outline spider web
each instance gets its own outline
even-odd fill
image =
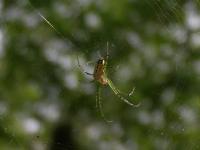
[[[15,104],[2,99],[2,103],[0,103],[0,115],[1,129],[4,136],[1,137],[5,142],[0,143],[5,149],[12,148],[18,149],[28,147],[34,149],[48,149],[52,143],[51,135],[53,126],[60,120],[64,122],[71,121],[74,126],[71,134],[81,136],[77,139],[82,145],[89,148],[94,147],[101,149],[120,149],[143,148],[140,142],[135,142],[140,139],[135,137],[133,142],[129,133],[124,133],[129,124],[136,124],[139,131],[147,133],[147,141],[151,141],[154,149],[182,148],[180,143],[184,143],[189,136],[197,135],[189,131],[198,131],[198,126],[199,118],[198,85],[194,83],[200,80],[195,76],[199,75],[200,66],[198,54],[199,42],[200,37],[199,34],[200,23],[199,18],[199,11],[200,4],[199,0],[188,2],[183,5],[181,1],[176,0],[164,1],[155,0],[151,1],[145,0],[143,5],[149,10],[154,12],[155,16],[152,20],[148,22],[150,26],[144,26],[144,31],[149,33],[147,40],[143,40],[139,32],[132,30],[127,34],[126,43],[130,45],[135,51],[125,58],[116,57],[121,53],[120,49],[128,47],[123,45],[118,51],[111,51],[111,66],[119,63],[119,67],[114,67],[113,79],[124,91],[132,88],[132,84],[126,85],[131,82],[137,88],[132,96],[137,99],[141,100],[142,105],[140,108],[133,110],[117,101],[113,97],[106,89],[102,95],[103,103],[105,114],[117,121],[108,127],[99,119],[95,113],[94,87],[89,83],[85,83],[81,84],[80,77],[76,70],[76,53],[77,51],[82,64],[86,64],[89,58],[93,60],[98,57],[97,51],[103,51],[102,48],[108,40],[101,38],[95,39],[82,50],[73,51],[79,46],[76,37],[83,41],[87,41],[87,37],[82,31],[76,32],[81,36],[74,35],[65,35],[63,26],[54,24],[50,17],[52,13],[36,7],[31,2],[29,6],[31,13],[26,14],[25,7],[27,7],[27,2],[17,2],[17,7],[11,6],[4,10],[4,18],[6,23],[0,29],[0,58],[4,56],[4,43],[9,42],[5,28],[10,27],[8,23],[14,21],[20,20],[21,17],[22,24],[32,29],[36,27],[36,34],[30,35],[30,39],[38,38],[36,41],[46,50],[45,54],[48,61],[52,62],[61,67],[65,73],[62,77],[66,87],[72,92],[79,93],[82,97],[86,96],[93,97],[86,102],[82,102],[80,107],[77,103],[81,101],[76,101],[77,95],[73,94],[69,97],[76,97],[73,102],[66,103],[58,102],[61,89],[53,86],[47,90],[49,96],[41,102],[34,102],[34,109],[26,110],[26,104],[22,103],[22,110],[11,111],[11,105]],[[56,2],[54,5],[58,8],[57,13],[71,15],[69,12],[88,5],[93,2],[91,0],[73,2],[71,9],[66,12],[65,7]],[[86,26],[94,30],[103,24],[95,13],[88,13],[85,18]],[[60,119],[61,115],[65,110],[70,111],[74,109],[77,114],[75,114],[75,121],[70,120],[70,116],[66,115],[67,119]],[[54,146],[58,149],[66,149],[65,144],[61,143],[66,140],[66,136],[55,142]],[[184,145],[189,149],[191,148],[198,149],[199,145],[197,144],[198,138],[193,138],[194,145],[187,141]],[[82,142],[80,138],[86,138],[96,143],[96,146],[87,142]],[[118,49],[118,44],[113,42],[118,38],[114,38],[110,40],[113,45],[113,49]],[[31,83],[31,90],[39,91],[38,87]],[[92,66],[85,65],[86,70],[92,71]],[[157,21],[157,28],[151,25],[152,21]],[[43,35],[38,34],[45,29],[47,33]],[[160,44],[156,42],[155,37],[161,39]],[[102,140],[106,136],[110,137],[112,140]],[[70,36],[75,39],[72,43],[68,38]],[[0,13],[2,10],[3,2],[0,2]],[[39,26],[42,21],[45,23],[40,28]],[[0,93],[4,92],[2,85]],[[136,126],[131,129],[136,131]],[[82,125],[76,125],[78,121]],[[176,138],[176,136],[182,137],[182,139]],[[149,74],[150,78],[144,74]],[[91,107],[91,111],[86,110]],[[123,137],[125,141],[119,139]],[[160,33],[157,37],[154,35]],[[194,88],[189,86],[193,84]],[[98,5],[102,4],[98,1]],[[76,3],[79,4],[76,8]],[[185,98],[183,95],[185,91]],[[106,98],[108,96],[111,100]],[[49,128],[45,130],[42,128]]]

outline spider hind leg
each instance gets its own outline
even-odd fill
[[[142,103],[135,104],[131,103],[128,99],[123,96],[121,91],[115,87],[111,80],[109,79],[107,79],[108,83],[108,84],[116,96],[118,96],[120,100],[121,100],[131,106],[135,107],[139,107],[141,104]],[[131,94],[130,92],[128,96],[130,97],[132,95],[133,91],[132,89]]]
[[[101,116],[105,122],[110,123],[114,122],[111,120],[109,120],[106,118],[102,108],[102,103],[100,93],[101,95],[101,88],[99,85],[97,89],[96,102],[96,109],[97,107],[99,111]]]

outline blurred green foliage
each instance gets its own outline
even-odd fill
[[[49,1],[7,0],[0,2],[1,23],[0,30],[0,148],[4,150],[25,150],[29,149],[38,150],[48,149],[53,150],[83,150],[87,149],[112,150],[155,150],[178,149],[176,150],[200,149],[200,116],[200,43],[200,0],[189,1],[181,0],[96,0],[65,0]],[[132,99],[141,102],[141,107],[133,108],[120,101],[108,87],[104,87],[101,95],[103,106],[103,110],[107,118],[111,118],[115,122],[108,124],[104,121],[95,105],[96,87],[95,83],[89,83],[92,79],[84,75],[77,66],[76,56],[78,55],[84,68],[91,72],[95,64],[86,65],[88,61],[97,61],[98,53],[105,54],[107,41],[111,45],[109,49],[110,54],[108,71],[108,75],[119,89],[123,91],[129,91],[134,85],[136,89]],[[39,14],[41,14],[52,23],[56,30],[49,26]]]

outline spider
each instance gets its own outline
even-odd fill
[[[113,122],[106,119],[105,120],[105,116],[102,110],[101,98],[100,96],[101,90],[100,92],[101,88],[100,84],[101,85],[106,86],[106,85],[110,85],[109,86],[114,93],[116,95],[123,101],[129,105],[135,107],[139,107],[140,105],[140,103],[136,104],[131,103],[128,99],[123,96],[122,97],[122,92],[117,88],[115,87],[113,83],[108,77],[106,72],[108,59],[109,56],[108,51],[108,41],[107,44],[107,53],[105,58],[101,57],[100,58],[97,62],[93,73],[89,73],[83,70],[81,66],[77,55],[78,64],[79,68],[86,74],[92,76],[93,76],[95,82],[96,81],[99,83],[98,86],[97,94],[96,99],[96,107],[100,106],[99,107],[99,108],[101,115],[107,123],[108,122]],[[44,17],[40,12],[36,10],[37,14],[50,26],[53,30],[65,40],[66,39],[61,32],[58,31],[51,22]],[[134,90],[134,88],[128,95],[129,97],[133,94]],[[29,4],[34,8],[34,7],[29,0]]]
[[[112,81],[108,78],[106,70],[107,68],[108,60],[109,56],[108,49],[108,41],[107,44],[106,56],[105,58],[101,56],[100,57],[96,63],[93,73],[86,72],[81,66],[77,55],[78,66],[86,75],[93,76],[93,81],[96,81],[98,84],[97,88],[96,103],[96,107],[99,107],[99,110],[103,119],[107,122],[112,122],[111,120],[107,120],[102,110],[102,106],[100,94],[101,92],[101,88],[102,86],[106,86],[108,85],[114,93],[119,99],[131,106],[135,107],[139,107],[140,105],[140,103],[136,104],[131,103],[130,100],[129,100],[123,96],[123,93],[114,85]],[[129,98],[133,93],[134,91],[134,87],[133,89],[128,95]]]

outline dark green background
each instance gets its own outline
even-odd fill
[[[1,27],[0,80],[0,150],[41,150],[45,149],[54,150],[162,150],[189,150],[200,149],[200,43],[200,23],[198,23],[200,16],[200,0],[187,1],[181,0],[79,0],[31,0],[6,0],[0,2],[1,6]],[[92,72],[95,63],[87,65],[90,60],[94,62],[99,58],[98,53],[105,55],[107,41],[110,45],[109,49],[110,55],[108,67],[108,75],[118,88],[128,92],[135,86],[135,92],[132,97],[133,101],[141,102],[141,107],[133,108],[117,98],[109,87],[103,87],[101,97],[104,111],[106,118],[112,119],[113,123],[109,124],[104,121],[95,105],[96,89],[96,84],[89,81],[93,80],[78,69],[76,55],[81,60],[81,64],[87,71]],[[40,13],[53,24],[56,30],[52,28],[37,14]],[[197,21],[196,25],[191,21]]]

